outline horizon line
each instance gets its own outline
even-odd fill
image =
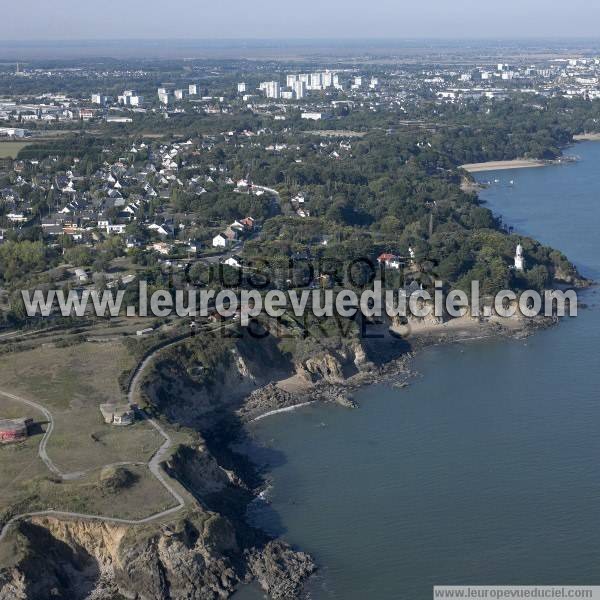
[[[85,43],[130,41],[135,42],[201,42],[205,43],[222,42],[283,42],[287,43],[302,42],[402,42],[429,41],[462,41],[466,42],[477,41],[500,41],[504,42],[535,41],[590,41],[600,42],[600,35],[593,36],[589,35],[576,36],[550,35],[516,36],[493,36],[475,35],[467,36],[432,36],[426,35],[391,37],[358,37],[354,36],[328,37],[223,37],[203,38],[184,36],[172,37],[122,37],[112,38],[108,37],[80,38],[17,38],[0,40],[0,44],[29,43]]]

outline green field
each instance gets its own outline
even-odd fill
[[[29,142],[7,141],[0,141],[0,158],[16,158],[19,152],[30,144]]]
[[[29,351],[3,354],[0,364],[0,389],[41,403],[51,411],[55,419],[55,430],[48,443],[48,452],[57,465],[66,471],[84,470],[122,461],[148,461],[162,440],[155,430],[146,422],[138,422],[127,428],[116,428],[105,425],[100,414],[99,405],[106,402],[124,402],[125,397],[118,383],[119,374],[133,365],[133,359],[120,342],[98,344],[86,343],[64,348],[57,348],[44,345]],[[15,409],[15,403],[0,396],[0,416]],[[26,415],[39,421],[41,414],[29,408]]]
[[[35,349],[3,354],[0,360],[0,389],[40,403],[50,410],[54,418],[54,430],[48,441],[48,455],[63,472],[86,472],[83,476],[64,482],[51,473],[38,455],[38,447],[48,424],[43,414],[33,408],[0,395],[0,418],[32,417],[36,424],[27,440],[14,444],[0,445],[0,527],[11,515],[26,511],[53,509],[104,515],[110,517],[138,519],[174,506],[173,498],[149,470],[146,464],[165,439],[146,421],[140,420],[128,427],[115,427],[104,423],[99,410],[99,404],[112,401],[123,402],[125,397],[118,381],[120,374],[134,365],[134,359],[120,342],[87,343],[61,348],[45,342]],[[127,467],[104,467],[127,462]],[[177,432],[173,432],[174,440],[181,439]]]

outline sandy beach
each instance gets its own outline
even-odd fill
[[[549,163],[546,161],[534,159],[514,159],[516,160],[500,161],[492,161],[480,163],[472,163],[461,165],[461,168],[471,173],[498,170],[503,170],[524,168],[541,167],[545,166]]]
[[[584,133],[586,134],[582,134],[574,135],[573,138],[576,141],[600,141],[600,133]]]

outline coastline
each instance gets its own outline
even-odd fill
[[[416,374],[412,367],[415,356],[422,350],[432,347],[474,341],[509,339],[520,339],[558,323],[555,318],[535,321],[517,319],[481,321],[467,318],[451,320],[441,324],[423,320],[411,322],[407,337],[403,327],[388,327],[409,344],[407,349],[399,350],[395,357],[388,360],[381,357],[373,363],[360,351],[360,340],[356,345],[351,356],[340,357],[339,347],[334,347],[311,358],[316,370],[308,369],[305,361],[296,364],[300,368],[294,377],[278,381],[274,379],[264,388],[265,392],[254,406],[248,396],[244,401],[248,409],[234,415],[239,418],[240,430],[229,430],[226,418],[218,426],[221,430],[209,451],[216,450],[215,459],[221,459],[232,443],[236,442],[235,432],[251,435],[250,423],[276,414],[290,412],[316,402],[335,404],[349,408],[356,407],[350,396],[353,391],[378,383],[384,383],[399,388],[407,387]],[[265,537],[259,539],[261,546],[259,554],[253,550],[252,560],[248,562],[248,570],[265,590],[283,590],[284,595],[271,597],[290,599],[300,594],[301,585],[310,575],[316,567],[310,557],[289,546],[279,537],[270,538],[264,531],[258,530]],[[247,475],[248,466],[240,452],[239,462],[233,459],[226,465],[231,487],[212,496],[206,494],[206,488],[199,487],[199,499],[209,498],[211,508],[231,519],[228,508],[233,505],[239,513],[251,497],[262,499],[260,488],[245,484],[238,474]],[[197,467],[202,485],[224,485],[218,480],[213,481],[214,473],[199,462],[190,460],[193,469],[185,464],[185,454],[182,460],[176,460],[170,475],[180,482],[195,482],[189,476]],[[357,367],[355,374],[348,377],[342,376],[343,368],[330,373],[327,367],[331,365],[343,367],[351,365]],[[244,534],[249,525],[240,520],[232,520],[233,529]],[[256,479],[263,475],[257,468]]]
[[[350,397],[353,392],[376,383],[383,383],[398,388],[408,387],[415,376],[414,361],[417,355],[428,348],[475,341],[517,340],[526,338],[538,332],[559,324],[561,319],[551,317],[534,319],[504,319],[497,317],[484,322],[476,320],[459,318],[440,324],[423,321],[417,321],[411,324],[410,337],[406,338],[398,328],[389,328],[410,342],[410,351],[378,365],[364,363],[358,373],[342,381],[322,379],[315,382],[296,376],[295,381],[285,380],[274,382],[266,392],[260,405],[254,405],[249,412],[240,414],[244,433],[252,438],[252,423],[277,414],[295,410],[316,402],[327,402],[349,408],[359,408]],[[559,165],[572,160],[564,156],[553,161],[529,160],[496,161],[461,166],[472,173],[486,171]],[[463,175],[462,190],[476,194],[483,186]],[[570,283],[576,289],[585,289],[593,283],[582,280]],[[600,140],[600,133],[598,137],[584,139]],[[269,408],[270,397],[274,404]]]
[[[583,134],[578,134],[573,136],[574,141],[600,141],[600,133],[585,133]]]
[[[518,158],[520,159],[490,161],[475,163],[466,163],[457,167],[467,172],[472,173],[529,168],[536,168],[560,164],[573,161],[561,154],[561,157],[551,160],[536,159]],[[573,135],[573,142],[590,141],[600,141],[600,133],[585,133]]]
[[[556,163],[556,161],[548,161],[537,159],[513,159],[515,160],[497,161],[491,161],[479,163],[469,163],[461,165],[460,168],[470,173],[474,173],[487,171],[504,170],[527,168],[535,168],[547,166]]]
[[[483,323],[470,318],[457,318],[443,324],[423,323],[411,324],[408,334],[404,326],[398,327],[391,325],[390,334],[410,341],[410,350],[401,351],[396,357],[378,364],[368,360],[362,362],[357,373],[341,380],[338,376],[325,377],[314,382],[303,378],[299,382],[300,375],[294,376],[295,381],[290,385],[290,379],[275,381],[255,391],[252,395],[252,407],[246,405],[246,409],[237,412],[246,426],[271,416],[294,411],[299,408],[320,402],[337,404],[345,408],[359,408],[350,397],[351,392],[376,382],[400,383],[404,388],[408,379],[414,375],[411,364],[417,354],[428,347],[494,339],[523,339],[538,331],[558,324],[558,319],[551,317],[540,317],[533,319],[504,319],[497,317]]]
[[[376,364],[365,358],[359,361],[358,373],[343,379],[335,375],[329,377],[325,376],[317,381],[311,381],[300,374],[290,379],[275,381],[255,391],[244,403],[244,407],[237,412],[242,427],[231,436],[226,431],[221,441],[231,449],[241,465],[249,458],[243,449],[254,436],[253,425],[266,418],[279,414],[289,413],[318,403],[339,405],[340,409],[357,409],[361,407],[353,401],[352,394],[362,388],[379,382],[398,388],[407,388],[418,374],[413,367],[414,360],[420,352],[431,347],[476,341],[507,339],[523,339],[539,331],[557,325],[559,320],[551,317],[541,317],[534,319],[504,319],[481,322],[470,318],[458,318],[444,324],[420,323],[411,327],[410,348],[402,350],[394,357]],[[250,491],[253,501],[266,502],[263,497],[265,488],[271,484],[262,466],[253,463],[252,470],[262,479],[261,484]],[[314,561],[314,571],[300,578],[299,595],[291,596],[289,600],[300,597],[305,583],[321,566]],[[392,325],[390,331],[403,337],[400,329]],[[275,537],[273,541],[285,543],[285,538]],[[243,582],[238,588],[237,593],[246,586]],[[294,552],[304,550],[291,546]]]
[[[254,418],[250,423],[256,422],[273,415],[278,414],[294,411],[295,410],[313,404],[313,401],[308,401],[303,403],[297,404],[283,408],[273,410],[265,413]]]

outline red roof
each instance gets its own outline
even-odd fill
[[[397,258],[397,256],[393,254],[387,253],[383,253],[377,258],[378,262],[386,262],[386,263],[392,260]]]

